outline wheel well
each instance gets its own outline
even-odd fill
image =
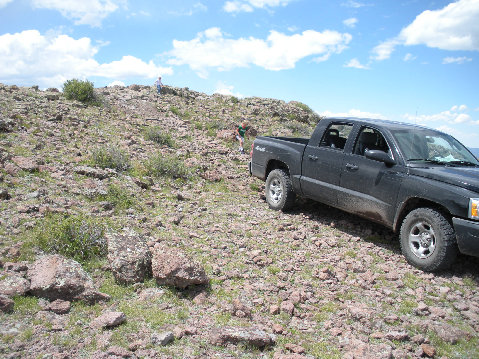
[[[396,221],[394,228],[395,232],[399,230],[405,217],[414,209],[421,208],[425,207],[434,209],[442,213],[450,223],[452,217],[449,211],[445,207],[438,204],[432,201],[427,200],[422,198],[410,198],[404,205]]]
[[[276,169],[282,169],[289,173],[289,169],[287,165],[283,162],[276,160],[271,160],[268,164],[266,169],[265,178],[267,178],[270,172]]]

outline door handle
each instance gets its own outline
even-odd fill
[[[308,157],[310,160],[317,161],[319,158],[316,156],[312,155],[308,155]]]
[[[349,163],[347,163],[346,166],[347,169],[353,171],[355,171],[359,169],[360,168],[356,165]]]

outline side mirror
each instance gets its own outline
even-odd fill
[[[366,158],[385,163],[386,165],[391,166],[396,164],[396,162],[390,156],[390,155],[383,151],[377,150],[366,150],[364,154]]]

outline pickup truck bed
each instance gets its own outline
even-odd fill
[[[342,118],[328,118],[320,121],[310,138],[259,137],[254,141],[249,173],[266,181],[266,197],[270,208],[278,210],[286,210],[292,206],[296,195],[304,196],[366,218],[391,228],[400,233],[401,249],[410,263],[426,271],[434,271],[451,266],[458,252],[479,257],[479,162],[465,147],[452,137],[441,132],[414,125],[368,119]]]

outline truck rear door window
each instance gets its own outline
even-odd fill
[[[325,132],[322,139],[321,138],[320,147],[328,147],[339,150],[344,150],[345,145],[348,137],[353,127],[353,124],[337,123],[332,123]]]

